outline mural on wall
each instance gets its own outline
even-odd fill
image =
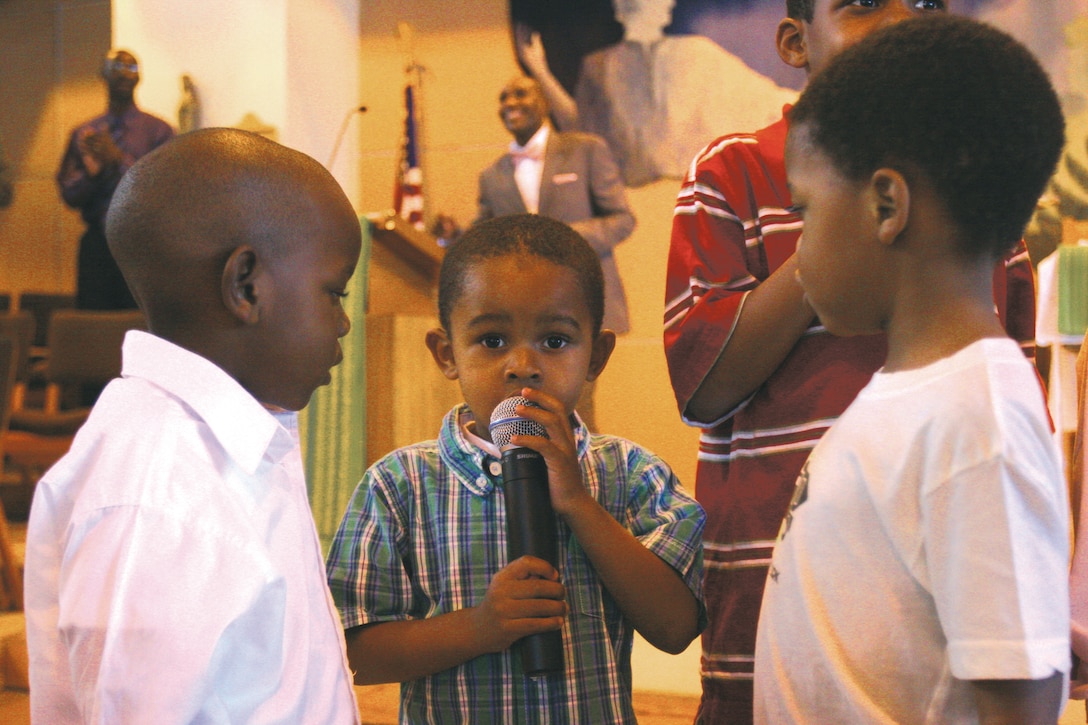
[[[1088,219],[1088,73],[1088,0],[975,0],[968,9],[972,14],[1005,30],[1025,43],[1044,63],[1061,98],[1066,117],[1066,149],[1047,194],[1041,199],[1036,214],[1025,235],[1033,261],[1038,262],[1051,252],[1061,240],[1061,216]]]
[[[681,179],[696,153],[710,140],[730,131],[760,128],[778,118],[784,105],[796,98],[796,90],[781,86],[711,39],[698,33],[665,33],[672,23],[676,0],[609,0],[565,17],[556,3],[548,2],[546,8],[537,3],[515,0],[510,10],[515,23],[515,49],[526,70],[541,83],[559,130],[579,129],[602,135],[611,147],[628,186],[640,186],[660,178]],[[611,21],[601,19],[610,11]]]
[[[1063,26],[1063,37],[1070,82],[1062,95],[1066,113],[1067,137],[1066,149],[1051,185],[1051,196],[1043,202],[1036,220],[1037,233],[1060,236],[1060,216],[1068,216],[1080,219],[1088,219],[1088,92],[1088,15],[1083,15]]]
[[[717,136],[733,131],[754,130],[777,118],[783,105],[804,85],[805,72],[785,66],[774,48],[775,28],[785,13],[785,0],[509,0],[516,50],[525,70],[542,82],[559,129],[579,128],[603,135],[612,147],[629,186],[637,186],[659,178],[681,178],[697,150]],[[1071,132],[1088,139],[1088,124],[1073,120],[1088,109],[1088,0],[947,0],[951,10],[990,22],[1017,37],[1039,56],[1052,75],[1070,117]],[[1083,208],[1088,217],[1088,175],[1083,175]],[[1088,148],[1078,149],[1088,170]]]

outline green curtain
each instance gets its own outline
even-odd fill
[[[1064,244],[1058,247],[1058,326],[1060,334],[1082,339],[1088,327],[1088,246]]]
[[[310,502],[323,551],[327,553],[350,497],[365,472],[366,456],[366,311],[368,268],[371,245],[371,224],[364,216],[361,220],[362,246],[358,265],[350,283],[344,303],[351,321],[351,332],[341,341],[344,358],[340,365],[333,369],[331,383],[318,389],[300,415],[300,431]]]

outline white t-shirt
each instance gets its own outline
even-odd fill
[[[757,723],[967,723],[978,721],[969,679],[1041,679],[1069,669],[1068,506],[1057,449],[1050,432],[1040,383],[1015,341],[985,338],[928,367],[889,374],[879,371],[817,445],[799,477],[797,493],[784,522],[766,586],[756,644],[755,689]]]
[[[272,415],[222,370],[203,358],[145,332],[129,332],[123,345],[123,378],[109,383],[67,455],[37,484],[28,531],[25,593],[33,721],[55,725],[80,722],[154,723],[227,722],[356,723],[358,717],[339,619],[328,591],[319,542],[308,503],[294,414]]]

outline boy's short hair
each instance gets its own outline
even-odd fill
[[[935,15],[911,19],[880,30],[842,53],[813,78],[789,116],[792,129],[804,124],[813,142],[848,179],[862,180],[881,167],[895,168],[909,180],[924,178],[941,198],[959,229],[964,253],[1002,255],[1018,241],[1057,162],[1064,143],[1064,122],[1059,101],[1044,70],[1024,46],[1000,30],[964,17]]]
[[[814,10],[815,0],[786,0],[786,9],[788,17],[811,23],[814,16]]]
[[[465,275],[476,261],[514,254],[531,254],[574,271],[584,294],[593,327],[594,336],[600,331],[604,312],[604,282],[599,258],[588,242],[568,225],[552,219],[533,214],[516,214],[487,220],[469,229],[448,251],[442,263],[439,278],[438,307],[441,326],[451,335],[450,322],[453,307],[462,294]]]

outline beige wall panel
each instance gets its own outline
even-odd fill
[[[73,292],[76,248],[83,227],[77,215],[62,204],[54,179],[71,126],[105,110],[105,91],[98,74],[102,57],[110,44],[110,3],[101,0],[57,2],[10,0],[0,4],[0,64],[7,70],[0,75],[0,97],[6,99],[0,121],[8,153],[17,167],[16,195],[12,207],[0,211],[0,289],[17,294],[24,289]]]
[[[83,227],[73,215],[58,208],[56,187],[52,179],[21,181],[16,186],[16,203],[0,214],[3,225],[0,234],[8,242],[0,244],[0,290],[17,292],[22,290],[69,291],[74,288],[74,276],[76,244]]]
[[[48,7],[32,9],[23,7],[22,12],[15,12],[5,4],[0,7],[0,53],[5,63],[5,72],[0,75],[0,97],[7,99],[0,121],[7,153],[12,162],[18,166],[21,174],[44,174],[44,156],[40,153],[32,153],[32,142],[46,117],[55,71],[55,63],[42,60],[51,57],[54,44],[54,22],[56,14]],[[50,149],[55,146],[56,139],[51,135],[49,139]],[[55,124],[47,124],[51,133]],[[50,165],[55,172],[56,159]]]
[[[59,73],[57,89],[59,93],[58,120],[62,143],[66,141],[68,133],[75,125],[105,112],[107,104],[107,91],[100,75],[102,60],[111,45],[110,2],[95,3],[64,3],[59,7],[57,20]],[[58,152],[54,166],[54,172],[61,156]],[[140,92],[137,87],[136,99],[139,104]],[[139,59],[139,49],[133,49]]]

